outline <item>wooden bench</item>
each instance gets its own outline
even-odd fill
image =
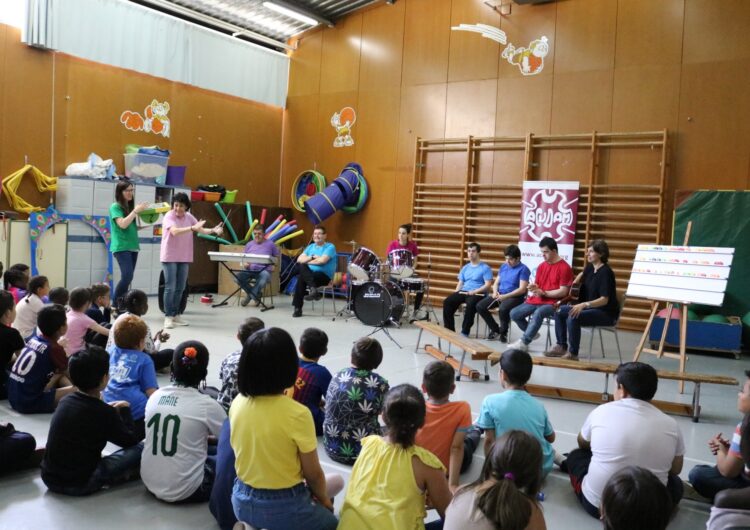
[[[465,366],[465,359],[468,352],[471,356],[471,360],[480,360],[484,362],[484,377],[485,381],[490,380],[487,363],[488,356],[495,350],[480,342],[463,336],[436,323],[425,321],[415,321],[414,325],[420,329],[415,351],[418,352],[421,341],[422,334],[425,330],[438,337],[438,346],[437,350],[432,347],[425,347],[426,352],[441,360],[445,360],[455,366],[455,358],[449,353],[443,353],[442,340],[446,340],[449,344],[453,345],[462,350],[462,356],[458,364],[456,380],[460,380],[461,375],[465,375],[471,379],[477,379],[479,376],[478,371],[474,377],[472,372],[477,372],[471,370]]]
[[[617,365],[598,362],[568,360],[564,359],[532,356],[532,361],[535,365],[581,371],[595,372],[604,374],[605,380],[604,389],[601,394],[595,392],[576,389],[530,384],[525,385],[527,390],[532,395],[593,403],[605,403],[613,400],[613,396],[609,392],[609,377],[617,371]],[[664,401],[652,400],[653,405],[668,413],[692,417],[693,422],[698,422],[700,413],[700,388],[702,383],[737,386],[739,383],[736,378],[696,373],[685,373],[663,370],[657,370],[657,376],[661,379],[693,382],[694,386],[691,404]],[[502,352],[494,351],[490,356],[490,360],[495,361],[502,357]]]

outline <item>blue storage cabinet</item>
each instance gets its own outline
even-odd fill
[[[710,352],[732,353],[736,359],[740,359],[742,335],[742,325],[739,317],[729,316],[729,323],[716,323],[697,320],[688,320],[686,335],[686,349],[699,350]],[[679,348],[679,334],[680,320],[671,319],[669,325],[665,343],[670,346]],[[650,329],[649,340],[653,343],[658,343],[661,338],[665,320],[664,318],[655,318]]]

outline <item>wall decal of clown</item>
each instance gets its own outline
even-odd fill
[[[339,112],[335,112],[331,118],[331,125],[336,131],[337,135],[333,142],[333,148],[354,146],[354,140],[351,135],[351,130],[356,120],[356,114],[353,108],[349,107],[344,107]]]
[[[498,28],[484,24],[461,24],[450,28],[455,31],[464,31],[478,33],[483,37],[493,40],[502,44],[507,44],[501,55],[509,64],[518,66],[521,73],[525,76],[535,75],[541,72],[544,66],[544,58],[548,55],[550,47],[549,41],[547,37],[543,36],[530,42],[527,47],[516,47],[511,43],[507,43],[507,38],[505,32]]]

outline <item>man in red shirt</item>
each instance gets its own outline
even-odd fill
[[[520,339],[508,345],[508,349],[517,349],[528,352],[528,345],[538,336],[538,332],[545,318],[553,316],[555,311],[554,305],[557,300],[566,296],[572,283],[573,275],[570,265],[559,256],[557,243],[552,237],[545,237],[540,241],[539,246],[542,252],[544,261],[536,270],[535,281],[528,286],[528,296],[525,302],[511,310],[510,317],[524,333]]]

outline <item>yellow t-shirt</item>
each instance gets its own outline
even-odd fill
[[[438,469],[445,469],[438,458],[427,450],[415,445],[405,450],[400,445],[390,444],[381,437],[375,435],[366,437],[361,440],[362,449],[353,468],[341,513],[338,530],[424,530],[425,504],[425,493],[416,485],[411,458],[415,456],[426,465]]]
[[[299,457],[299,453],[308,453],[317,449],[317,440],[312,415],[307,407],[283,395],[250,397],[239,394],[233,401],[229,411],[231,431],[230,441],[236,457],[235,466],[237,476],[246,484],[254,488],[269,489],[281,489],[293,487],[303,481],[302,469]]]

